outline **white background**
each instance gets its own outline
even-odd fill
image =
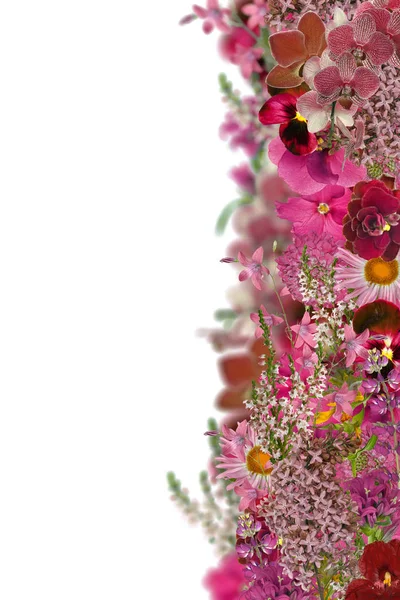
[[[225,172],[240,159],[231,155],[217,134],[223,113],[216,76],[225,66],[217,57],[216,36],[205,37],[198,22],[181,29],[176,22],[190,10],[190,0],[95,0],[0,2],[0,597],[4,600],[120,600],[145,598],[206,599],[200,580],[215,558],[201,532],[188,527],[168,498],[164,473],[173,468],[195,493],[198,472],[206,466],[207,442],[203,435],[220,384],[212,349],[194,334],[199,327],[212,325],[213,310],[224,305],[224,291],[236,278],[231,268],[218,262],[230,237],[215,239],[213,229],[218,212],[236,193]]]

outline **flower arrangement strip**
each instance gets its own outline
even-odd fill
[[[212,452],[209,468],[200,475],[204,502],[193,501],[172,472],[168,479],[175,498],[191,520],[201,522],[222,557],[219,566],[207,575],[205,582],[215,600],[253,600],[290,599],[349,600],[400,599],[400,85],[400,2],[396,0],[239,0],[221,7],[217,0],[208,0],[206,8],[195,5],[182,24],[200,20],[205,34],[218,31],[221,56],[238,67],[252,93],[242,96],[222,74],[219,81],[228,112],[219,132],[232,149],[242,152],[246,161],[230,171],[241,192],[218,217],[217,232],[222,233],[230,217],[238,236],[220,261],[238,269],[239,285],[229,292],[231,306],[215,313],[223,328],[204,332],[217,350],[224,351],[218,363],[226,387],[217,397],[217,407],[227,411],[221,423],[211,419],[207,433]]]

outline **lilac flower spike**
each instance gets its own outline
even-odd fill
[[[244,281],[250,278],[253,284],[258,290],[262,289],[262,282],[264,274],[269,275],[269,269],[262,264],[264,251],[262,247],[259,247],[253,254],[251,259],[248,259],[240,250],[238,253],[238,260],[245,268],[239,273],[239,281]]]
[[[314,84],[315,88],[318,93],[318,102],[322,104],[332,103],[342,97],[344,97],[359,105],[363,104],[365,100],[369,98],[375,94],[379,87],[379,79],[377,75],[369,69],[365,67],[358,67],[354,57],[351,53],[346,52],[337,60],[337,66],[329,66],[321,70],[314,78]]]

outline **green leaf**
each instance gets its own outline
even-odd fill
[[[215,320],[219,321],[223,321],[227,319],[235,319],[237,315],[236,312],[231,309],[219,309],[215,311],[214,316]]]
[[[245,196],[245,197],[231,201],[228,205],[226,205],[218,217],[215,230],[218,235],[222,235],[225,230],[230,218],[237,208],[243,205],[249,204],[253,201],[253,197],[249,196]]]
[[[352,421],[352,425],[353,425],[356,427],[360,426],[362,424],[364,417],[365,412],[365,408],[363,408],[358,414],[353,417]]]
[[[375,435],[372,435],[368,442],[367,443],[362,449],[361,452],[364,452],[372,450],[375,446],[378,439],[379,438]]]

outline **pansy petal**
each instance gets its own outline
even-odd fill
[[[279,94],[267,100],[259,111],[259,120],[264,125],[279,124],[288,122],[296,116],[296,98],[292,95],[288,93]]]
[[[271,54],[280,66],[287,67],[297,62],[306,60],[307,52],[305,44],[305,35],[300,31],[294,30],[290,31],[279,32],[271,35],[269,39]]]
[[[309,132],[305,121],[301,121],[297,119],[292,119],[290,122],[280,125],[279,134],[281,139],[289,151],[296,155],[306,155],[312,153],[317,148],[318,144],[315,134]]]

